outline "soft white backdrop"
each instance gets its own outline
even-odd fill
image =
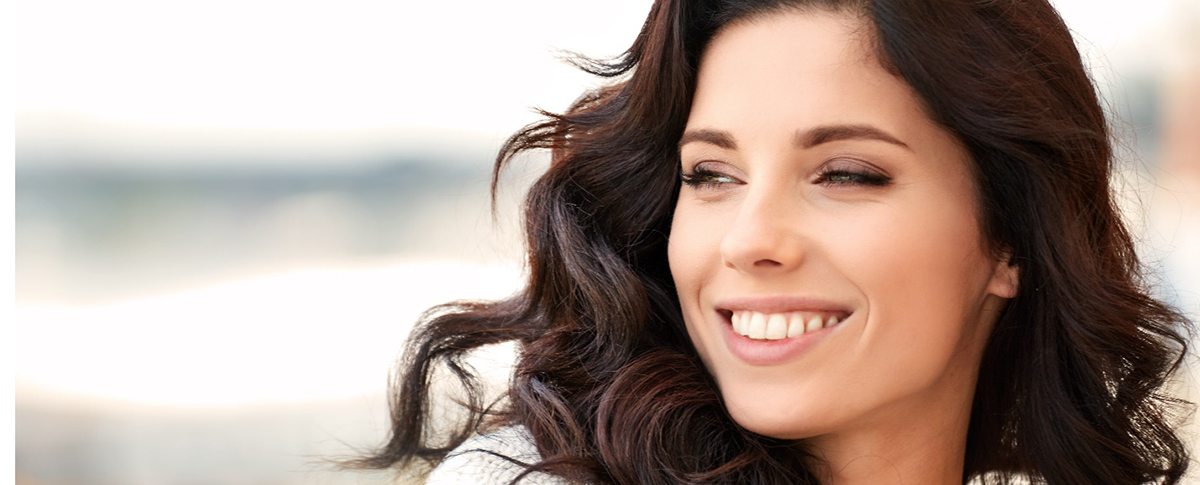
[[[535,156],[503,185],[500,223],[494,227],[486,212],[486,173],[493,152],[512,131],[535,119],[531,106],[560,110],[596,81],[556,59],[566,50],[607,57],[621,53],[635,35],[650,5],[647,0],[605,1],[438,2],[223,0],[204,2],[42,0],[17,2],[13,8],[17,213],[15,358],[18,481],[25,483],[239,483],[237,469],[263,482],[344,482],[345,477],[311,470],[297,475],[307,456],[346,452],[339,439],[363,447],[382,437],[385,376],[416,314],[431,305],[457,298],[497,298],[516,290],[522,270],[515,211],[522,188],[545,162]],[[1200,7],[1190,0],[1123,1],[1061,0],[1054,2],[1076,34],[1136,162],[1122,166],[1130,187],[1128,211],[1172,301],[1200,316],[1199,202],[1195,199],[1200,152],[1178,151],[1157,140],[1169,127],[1162,117],[1197,99]],[[258,218],[244,204],[210,210],[226,201],[222,177],[255,172],[265,183],[304,184],[328,172],[357,181],[372,178],[380,160],[416,158],[454,189],[407,199],[380,216],[353,190],[331,186],[285,192]],[[187,445],[194,422],[262,441],[254,448],[225,447],[220,434],[197,438],[204,446]],[[96,181],[103,198],[74,200],[70,183]],[[180,202],[170,184],[192,184],[201,195]],[[164,430],[161,435],[136,430],[143,416]],[[266,434],[307,425],[306,431],[272,440]],[[403,225],[404,235],[375,235],[388,224]],[[244,461],[216,459],[232,450],[244,455]],[[379,247],[361,252],[360,235]],[[185,443],[170,455],[162,442]],[[48,465],[74,470],[53,475]]]

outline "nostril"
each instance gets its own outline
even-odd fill
[[[754,266],[759,267],[773,267],[782,266],[782,263],[771,259],[761,259],[754,262]]]

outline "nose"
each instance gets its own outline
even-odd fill
[[[786,190],[768,188],[758,191],[751,190],[743,200],[733,224],[729,226],[721,241],[720,251],[725,266],[743,273],[764,273],[785,272],[799,265],[804,257],[805,246],[800,229],[802,221],[796,196]]]

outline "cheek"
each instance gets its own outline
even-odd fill
[[[934,201],[900,207],[845,233],[838,246],[842,266],[866,297],[868,304],[868,323],[862,338],[877,358],[867,361],[881,372],[898,365],[910,370],[907,374],[911,379],[926,381],[940,373],[952,358],[970,345],[976,315],[979,309],[991,266],[983,252],[976,220],[970,211],[971,205]],[[921,342],[919,346],[905,345],[904,342]]]
[[[858,278],[871,299],[894,299],[915,296],[951,296],[941,289],[961,289],[961,280],[978,271],[978,240],[959,226],[974,224],[970,220],[954,217],[958,214],[946,214],[948,218],[937,220],[900,214],[894,214],[856,230],[844,231],[835,250],[844,253],[843,262]]]
[[[710,227],[703,223],[704,219],[701,214],[686,204],[679,204],[672,218],[671,231],[668,238],[668,261],[672,276],[685,311],[697,302],[699,288],[710,272],[715,257],[719,262],[719,235]]]
[[[688,263],[695,260],[687,244],[688,238],[686,234],[686,227],[681,221],[680,215],[677,211],[673,217],[671,229],[668,239],[668,262],[673,281],[679,294],[681,304],[686,307],[687,303],[685,298],[692,293],[688,289],[692,280],[690,274],[695,270],[694,265]]]
[[[708,339],[699,331],[697,323],[701,321],[700,306],[701,291],[706,281],[710,279],[716,266],[720,264],[719,249],[719,234],[709,226],[703,223],[705,219],[685,204],[679,204],[674,215],[668,241],[668,262],[687,329],[694,346],[707,364],[708,358],[704,341]]]

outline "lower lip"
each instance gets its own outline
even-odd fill
[[[841,327],[842,323],[798,336],[777,340],[767,340],[753,339],[738,334],[733,330],[731,322],[724,315],[718,314],[722,321],[722,333],[727,346],[732,354],[749,365],[758,366],[778,365],[798,358],[820,343]]]

